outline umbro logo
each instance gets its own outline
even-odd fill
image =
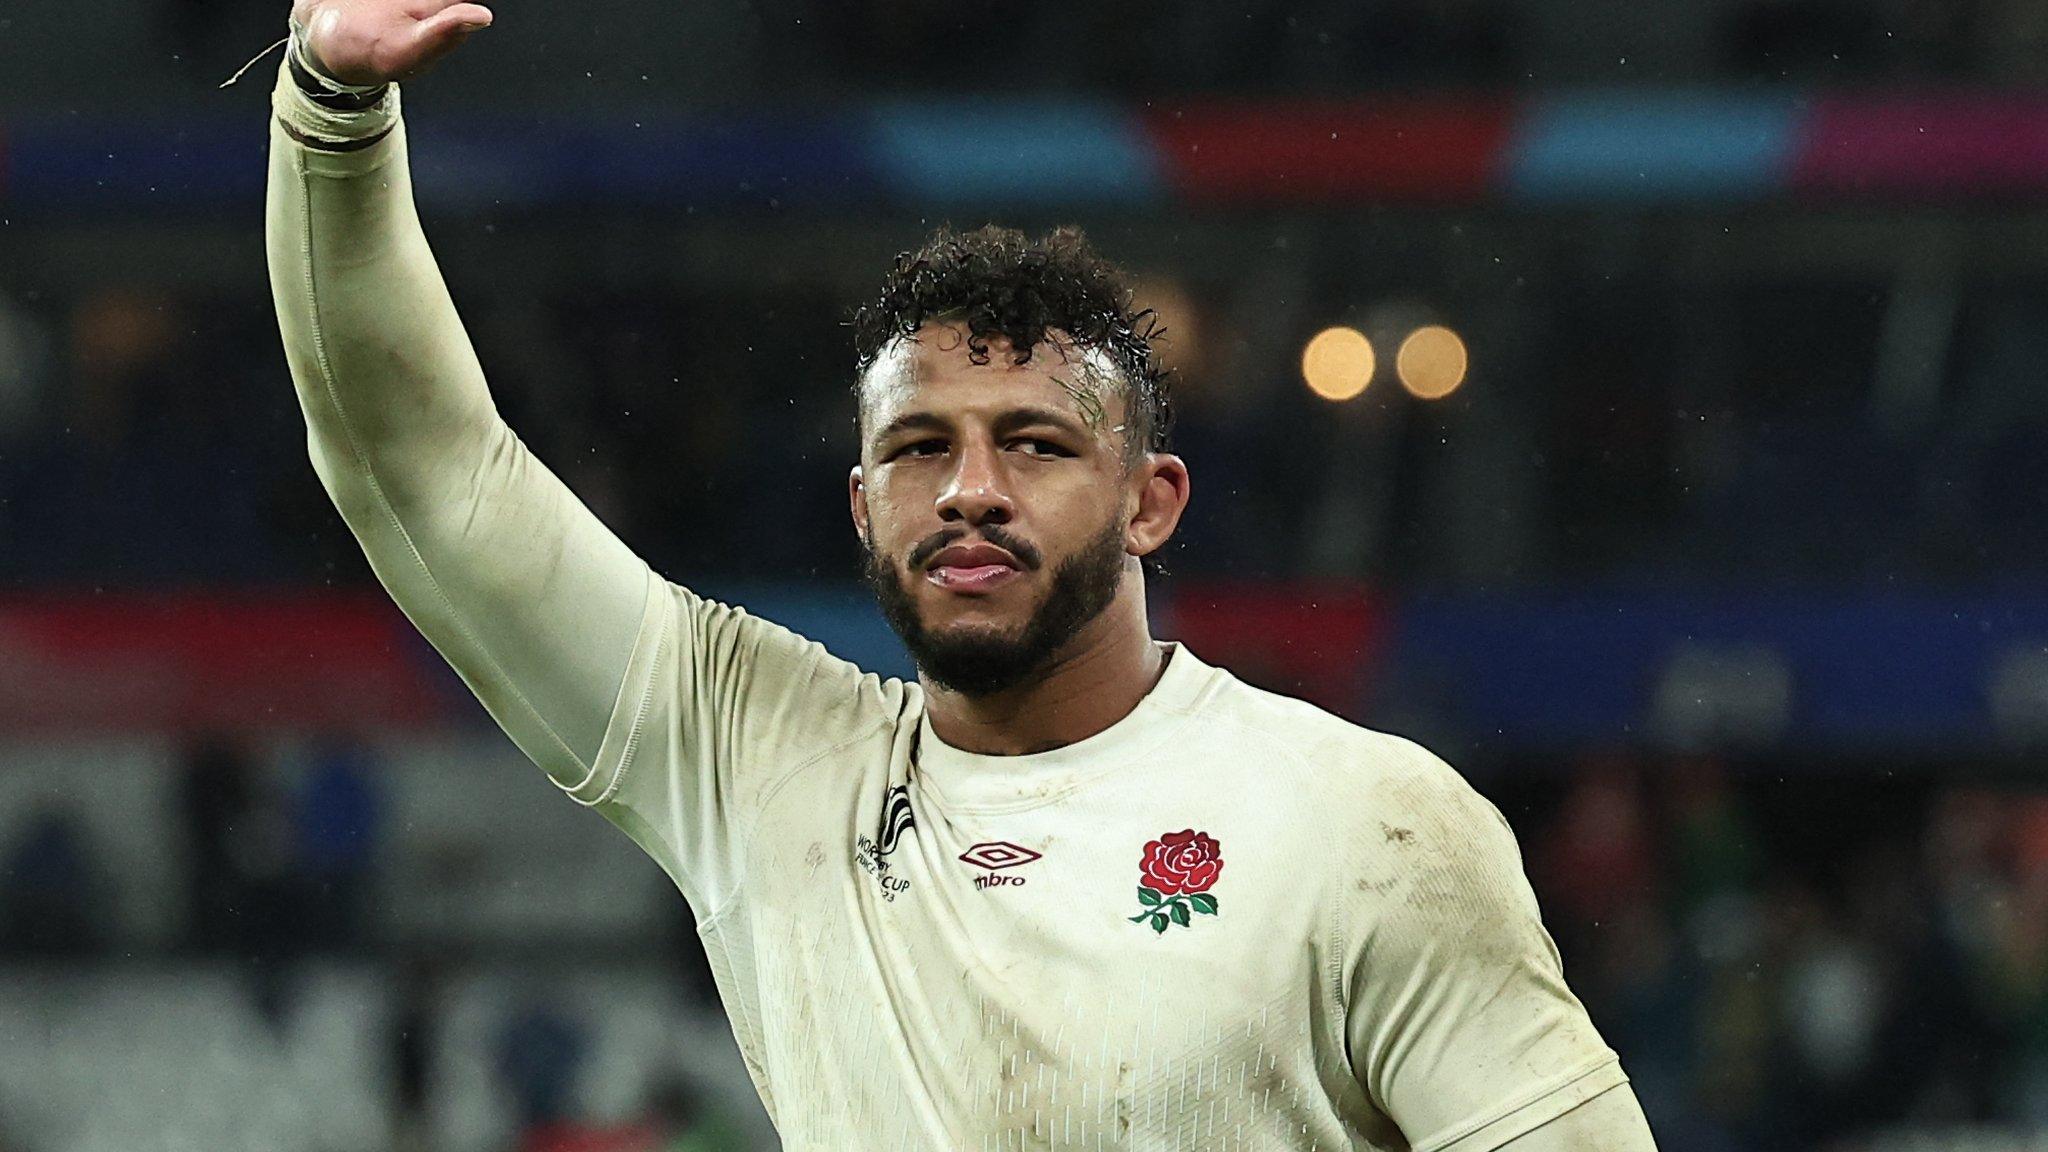
[[[975,877],[976,889],[1006,886],[1018,886],[1027,882],[1023,876],[1001,874],[1002,870],[1014,868],[1040,859],[1043,854],[1006,841],[978,843],[957,857],[963,862],[975,867],[988,870],[988,874]]]
[[[999,870],[1018,866],[1041,858],[1042,854],[1009,842],[998,841],[976,844],[958,857],[962,861],[975,866],[991,870]]]

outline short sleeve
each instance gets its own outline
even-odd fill
[[[701,919],[716,913],[743,878],[744,836],[773,787],[832,752],[884,731],[903,706],[903,689],[832,655],[821,645],[734,606],[709,599],[651,574],[654,582],[597,758],[581,781],[557,781],[567,793],[621,827],[672,876]]]
[[[1414,1152],[1483,1152],[1529,1132],[1627,1079],[1564,979],[1557,950],[1543,925],[1511,831],[1499,812],[1453,771],[1419,748],[1402,742],[1416,769],[1385,790],[1389,803],[1363,865],[1373,882],[1352,884],[1345,945],[1346,1038],[1354,1073],[1373,1103],[1401,1129]]]

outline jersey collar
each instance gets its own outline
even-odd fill
[[[989,755],[970,752],[946,744],[932,729],[928,710],[920,706],[918,750],[915,763],[922,788],[933,792],[944,807],[985,811],[1019,810],[1051,802],[1094,777],[1139,758],[1173,733],[1192,713],[1213,682],[1218,670],[1197,658],[1182,642],[1167,642],[1167,661],[1158,681],[1130,713],[1102,731],[1077,742],[1045,752],[1021,755]]]

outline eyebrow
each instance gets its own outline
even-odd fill
[[[1073,418],[1055,409],[1035,405],[1005,410],[994,417],[991,428],[998,436],[1034,425],[1048,424],[1074,435],[1086,436],[1085,431]],[[897,435],[912,431],[951,431],[951,421],[934,413],[915,411],[900,415],[879,429],[875,436],[876,443],[883,442]]]

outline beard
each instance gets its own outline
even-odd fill
[[[1026,622],[1014,629],[968,628],[939,634],[926,628],[908,584],[915,577],[875,550],[871,537],[862,539],[864,578],[873,590],[885,618],[902,641],[921,673],[934,684],[970,697],[990,696],[1020,685],[1041,672],[1056,654],[1113,601],[1122,577],[1124,554],[1122,523],[1114,516],[1105,528],[1054,569],[1050,589]],[[1036,551],[992,526],[981,533],[988,542],[1009,550],[1028,568],[1035,568]],[[951,530],[912,549],[910,566],[921,573],[924,560],[967,534],[962,530]]]

